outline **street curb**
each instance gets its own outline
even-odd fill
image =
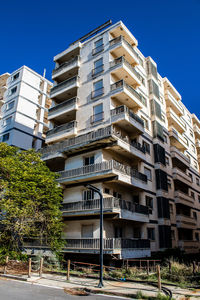
[[[0,274],[0,277],[11,279],[23,281],[28,281],[28,278],[22,278],[14,275],[4,274]]]

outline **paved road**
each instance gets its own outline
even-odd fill
[[[119,299],[119,297],[109,297],[97,295],[81,296],[74,296],[66,294],[63,289],[59,289],[48,287],[40,286],[35,284],[31,284],[24,282],[20,282],[12,280],[10,280],[0,279],[0,300],[65,300],[80,300],[78,299],[85,300],[83,299],[89,300],[93,299],[98,300],[104,300]]]

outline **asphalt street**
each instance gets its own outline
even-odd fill
[[[50,287],[42,286],[36,284],[32,284],[25,282],[21,282],[12,280],[2,279],[1,277],[0,282],[0,300],[65,300],[80,300],[78,299],[85,300],[89,300],[93,299],[98,300],[102,300],[121,299],[118,297],[114,297],[97,295],[81,296],[73,296],[66,293],[63,289],[59,289]],[[123,299],[125,298],[120,298]]]

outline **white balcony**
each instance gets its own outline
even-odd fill
[[[46,135],[46,144],[51,143],[63,140],[67,138],[69,138],[75,136],[77,133],[77,122],[75,121],[71,121],[71,122],[58,126],[48,131]]]
[[[71,99],[70,99],[63,102],[55,106],[50,108],[48,112],[48,119],[51,120],[56,120],[61,123],[64,123],[65,120],[71,116],[73,120],[73,115],[75,118],[75,113],[78,109],[78,98],[76,97]]]
[[[136,88],[137,87],[141,85],[142,77],[134,68],[132,65],[130,65],[128,61],[123,57],[120,57],[110,62],[110,69],[111,75],[115,78],[119,80],[123,79],[126,80],[127,84],[128,84]]]
[[[65,61],[69,60],[69,58],[75,57],[79,55],[80,54],[80,50],[82,46],[83,45],[79,42],[77,42],[72,44],[67,48],[67,49],[62,52],[58,54],[54,57],[54,61],[60,64],[65,62]]]
[[[174,192],[175,202],[179,204],[183,204],[188,206],[192,206],[192,208],[194,204],[194,200],[191,196],[180,191],[176,191]]]
[[[61,102],[74,97],[77,95],[77,89],[79,86],[79,76],[75,76],[73,77],[68,79],[56,85],[51,89],[50,96],[51,98],[56,100],[56,102]]]
[[[177,160],[179,164],[181,164],[185,165],[185,167],[189,168],[190,165],[190,161],[188,157],[178,150],[176,147],[172,146],[170,147],[171,157],[171,158],[175,160],[176,162]]]
[[[180,228],[195,229],[197,226],[197,220],[196,220],[192,217],[191,216],[181,215],[181,214],[176,216],[177,227]]]
[[[133,46],[127,42],[125,38],[122,36],[120,36],[111,40],[110,41],[110,51],[111,55],[115,58],[123,56],[124,57],[125,57],[128,62],[132,64],[137,65],[139,64],[138,55]]]
[[[70,77],[74,76],[78,74],[78,70],[80,66],[80,58],[78,55],[77,57],[70,59],[70,60],[63,63],[62,63],[55,68],[52,73],[52,79],[56,81],[62,81]],[[70,72],[70,76],[69,74]]]
[[[185,138],[181,136],[181,134],[176,131],[177,130],[172,127],[169,128],[169,132],[170,142],[171,146],[175,146],[177,148],[181,151],[183,151],[187,149],[188,147],[187,143]]]
[[[185,173],[181,170],[177,168],[173,168],[172,171],[173,179],[176,180],[180,181],[185,184],[189,186],[191,186],[192,182],[192,180],[190,176]]]
[[[114,99],[116,99],[121,103],[127,106],[135,111],[142,109],[144,101],[144,98],[132,87],[126,83],[127,82],[123,80],[119,80],[111,85],[111,97]]]
[[[126,40],[127,42],[133,46],[137,46],[138,44],[137,40],[136,39],[132,34],[126,27],[122,22],[119,22],[119,25],[113,28],[109,31],[110,35],[114,38],[121,36],[123,36]]]
[[[179,93],[167,78],[166,77],[163,79],[163,83],[164,85],[165,91],[167,90],[172,94],[175,99],[179,101],[180,99],[181,101],[181,95]]]
[[[167,108],[167,114],[168,122],[169,126],[175,127],[176,130],[182,134],[183,133],[186,131],[186,126],[185,124],[180,118],[171,108]]]
[[[199,251],[200,247],[200,243],[199,241],[189,240],[179,240],[178,242],[178,246],[187,253],[197,253]]]
[[[196,138],[200,139],[200,128],[195,124],[193,127],[194,133]]]
[[[137,134],[140,134],[144,132],[144,123],[142,119],[137,115],[130,111],[125,105],[114,108],[116,109],[111,110],[111,122],[112,124],[116,124],[121,128],[123,129],[131,135],[133,136]]]
[[[167,107],[171,107],[174,111],[179,117],[183,115],[184,114],[183,109],[179,103],[181,103],[175,98],[174,98],[172,94],[167,90],[165,93],[165,98]]]

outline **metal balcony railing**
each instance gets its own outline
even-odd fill
[[[90,122],[93,123],[102,121],[104,118],[104,112],[100,112],[100,113],[92,115],[90,118]]]
[[[95,76],[103,72],[104,70],[104,65],[103,64],[97,67],[92,70],[92,76]]]
[[[69,86],[74,84],[78,81],[79,77],[80,76],[75,76],[73,77],[68,79],[58,84],[52,88],[50,92],[50,96],[53,96],[51,95],[55,92],[57,92],[63,89],[64,88],[69,87]]]
[[[92,55],[94,55],[98,53],[103,51],[104,49],[104,44],[101,45],[97,47],[92,50]]]
[[[142,99],[143,97],[133,88],[129,85],[123,80],[120,80],[111,85],[111,91],[113,91],[119,88],[127,88],[139,101],[143,103],[143,99]]]
[[[112,250],[117,249],[150,249],[150,241],[146,239],[136,239],[116,238],[104,238],[103,241],[103,248]],[[84,249],[99,249],[100,245],[100,239],[96,238],[82,238],[80,239],[65,239],[66,243],[65,248]]]
[[[103,161],[103,162],[90,165],[87,165],[79,168],[68,170],[64,170],[57,173],[60,174],[61,178],[66,178],[64,179],[90,174],[96,173],[98,172],[109,171],[115,170],[113,171],[118,171],[121,173],[137,179],[147,183],[147,177],[146,175],[141,173],[134,169],[129,166],[122,164],[114,160],[111,160],[107,161]]]
[[[136,57],[138,60],[139,56],[131,44],[127,42],[125,38],[122,36],[118,36],[120,37],[117,37],[111,40],[110,42],[110,46],[117,44],[123,41],[128,47]]]
[[[53,107],[48,110],[48,115],[50,116],[57,112],[59,112],[61,109],[61,111],[65,108],[72,106],[78,103],[78,99],[79,98],[75,97],[74,98],[67,100]]]
[[[102,88],[97,89],[93,91],[92,90],[91,97],[91,98],[95,98],[103,95],[104,93],[104,87],[100,87]]]
[[[115,209],[113,208],[120,209],[124,209],[130,211],[134,213],[135,212],[143,214],[148,215],[150,209],[146,206],[138,204],[135,204],[127,201],[112,197],[108,197],[103,199],[103,208],[106,209]],[[83,211],[87,210],[100,209],[100,200],[98,199],[92,199],[90,200],[86,200],[75,202],[68,203],[64,203],[62,204],[62,208],[61,210],[66,212],[73,211]]]
[[[111,110],[111,116],[113,116],[123,114],[125,113],[129,115],[128,116],[135,120],[137,122],[144,127],[144,122],[140,117],[129,110],[129,108],[124,105],[117,107],[116,108]]]
[[[143,81],[143,78],[134,68],[123,56],[120,57],[110,62],[110,68],[112,68],[119,65],[125,64],[134,74],[140,81]]]
[[[71,122],[58,126],[48,131],[47,130],[46,137],[49,137],[53,135],[64,131],[65,132],[67,132],[71,130],[72,129],[77,127],[77,121],[71,121]]]
[[[66,67],[72,65],[77,62],[79,62],[80,58],[79,56],[78,56],[74,58],[61,64],[55,68],[52,72],[52,75],[56,75],[58,73]]]

